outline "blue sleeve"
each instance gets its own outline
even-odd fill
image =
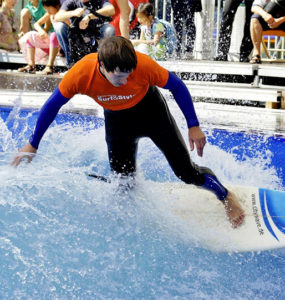
[[[170,90],[170,91],[173,95],[175,100],[179,106],[185,117],[187,122],[188,128],[194,127],[195,126],[199,126],[199,122],[197,117],[195,111],[192,99],[187,87],[186,86],[181,79],[180,79],[175,75],[173,73],[169,72],[169,76],[168,80],[166,84],[163,88],[166,89]]]
[[[41,140],[41,139],[48,128],[55,118],[57,114],[61,107],[69,101],[69,98],[65,98],[61,93],[58,87],[54,90],[53,94],[48,98],[48,99],[40,111],[39,114],[35,129],[29,140],[30,144],[35,148],[37,149]]]

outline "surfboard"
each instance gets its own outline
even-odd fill
[[[165,204],[161,206],[156,206],[161,208],[161,216],[167,214],[167,219],[169,216],[169,210],[173,218],[180,224],[180,228],[187,232],[191,238],[198,242],[198,244],[208,249],[216,251],[260,251],[281,248],[285,247],[285,192],[263,188],[244,186],[238,186],[230,185],[226,187],[236,194],[240,203],[245,211],[245,219],[242,225],[237,228],[233,228],[227,218],[224,206],[216,197],[213,193],[195,186],[186,184],[181,182],[161,182],[146,181],[142,188],[144,191],[148,190],[148,194],[152,192],[156,195],[148,195],[154,198],[159,197],[159,201]],[[107,177],[91,174],[86,175],[107,183],[111,183],[111,180]],[[174,224],[169,224],[169,229]]]
[[[235,186],[226,186],[236,194],[245,212],[245,219],[243,223],[240,227],[234,229],[228,221],[223,204],[216,198],[214,194],[206,190],[182,183],[168,183],[156,183],[162,192],[162,198],[171,206],[171,210],[175,218],[179,219],[185,226],[189,226],[189,231],[194,230],[192,233],[198,237],[199,243],[203,245],[207,248],[219,251],[260,251],[285,247],[285,192],[255,187]]]

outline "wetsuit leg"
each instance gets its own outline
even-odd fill
[[[108,150],[109,161],[111,170],[115,172],[126,176],[131,175],[136,172],[136,158],[138,142],[138,138],[134,129],[135,126],[132,126],[132,117],[131,111],[128,110],[116,112],[107,110],[104,110],[105,120],[105,127],[106,139]]]
[[[148,115],[148,120],[153,120],[147,123],[151,126],[146,126],[147,134],[161,151],[162,151],[169,163],[176,176],[188,184],[192,183],[198,185],[203,185],[205,181],[203,174],[208,173],[213,174],[211,170],[207,168],[202,168],[194,164],[191,159],[187,148],[183,138],[177,126],[175,121],[170,112],[165,100],[157,88],[151,87],[152,93],[147,95],[149,99],[145,99],[149,102]]]
[[[186,183],[189,184],[195,184],[211,191],[215,193],[219,200],[224,200],[226,197],[228,192],[218,180],[214,173],[208,167],[200,167],[192,162],[183,138],[176,124],[176,123],[169,110],[165,100],[157,88],[152,88],[153,94],[149,95],[151,106],[148,110],[154,113],[152,116],[153,123],[151,123],[152,128],[148,128],[148,135],[157,146],[164,154],[176,176]],[[148,117],[150,117],[150,112]]]
[[[125,140],[123,141],[118,142],[120,143],[114,142],[109,142],[107,143],[108,147],[108,153],[110,165],[112,171],[122,175],[129,176],[134,174],[136,170],[136,163],[137,145],[137,141]]]

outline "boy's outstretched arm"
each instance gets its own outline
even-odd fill
[[[39,114],[35,129],[28,142],[23,148],[22,147],[13,159],[10,164],[11,165],[16,167],[20,164],[23,159],[27,159],[30,163],[34,156],[37,151],[41,139],[48,128],[55,118],[57,114],[61,107],[69,101],[69,98],[64,97],[61,93],[58,87],[57,87],[52,94],[48,99],[42,108]]]

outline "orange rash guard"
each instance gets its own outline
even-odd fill
[[[154,85],[160,87],[164,87],[168,80],[169,75],[168,71],[146,55],[136,52],[137,58],[137,68],[128,76],[126,84],[118,87],[113,86],[101,73],[99,69],[99,64],[97,56],[97,53],[87,55],[81,60],[76,63],[67,73],[59,84],[59,89],[63,96],[67,98],[70,98],[77,94],[82,94],[87,95],[94,99],[98,104],[107,109],[112,110],[121,110],[131,108],[141,101],[146,94],[150,85]]]

